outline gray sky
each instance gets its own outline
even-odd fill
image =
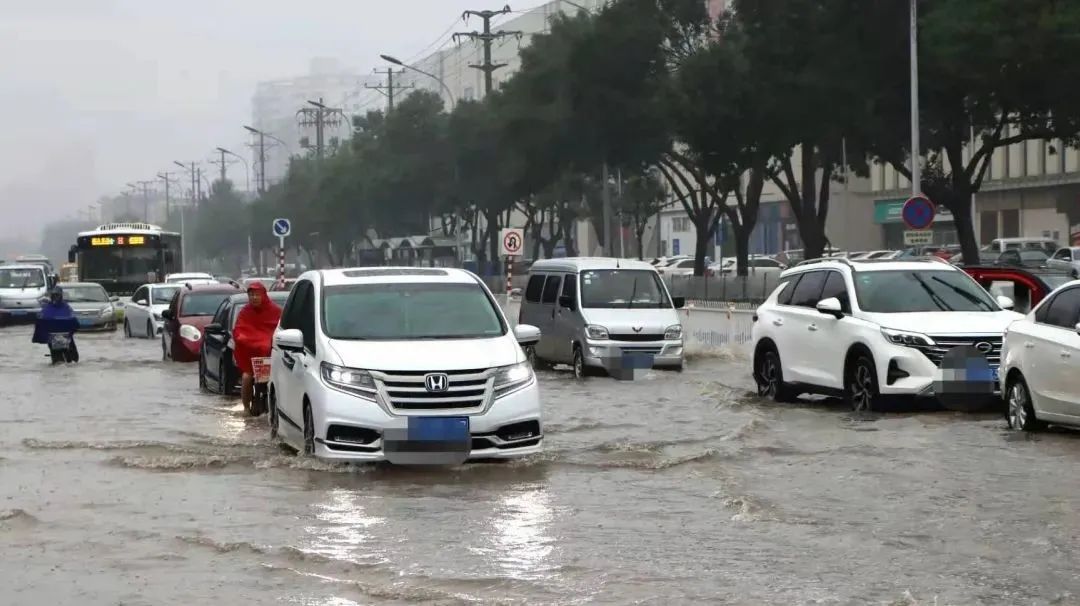
[[[0,0],[0,153],[0,237],[22,233],[35,239],[44,222],[73,214],[102,195],[119,193],[126,182],[152,178],[158,171],[172,167],[172,160],[206,159],[217,145],[240,150],[247,141],[241,126],[249,120],[256,81],[306,74],[312,57],[332,57],[364,73],[378,66],[379,52],[413,58],[451,28],[472,30],[459,20],[463,9],[499,9],[505,1],[455,0]],[[516,12],[537,6],[543,0],[523,0],[509,3]]]

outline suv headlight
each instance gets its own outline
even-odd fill
[[[494,385],[496,398],[502,397],[519,390],[532,382],[534,376],[532,367],[528,361],[525,362],[499,368],[495,376],[495,380]]]
[[[604,327],[596,325],[587,325],[586,330],[587,338],[595,340],[609,340],[609,331]]]
[[[925,334],[881,328],[881,332],[884,338],[891,343],[910,347],[929,346],[935,343]]]
[[[201,340],[201,332],[196,327],[189,325],[181,325],[179,332],[179,336],[184,339],[194,342]]]
[[[377,390],[374,379],[368,371],[342,367],[323,362],[320,367],[323,380],[330,385],[337,388],[351,393],[368,400],[375,401]]]
[[[664,340],[673,340],[682,339],[683,329],[681,325],[674,325],[666,328],[664,334]]]

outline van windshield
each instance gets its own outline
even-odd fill
[[[38,268],[0,268],[0,288],[11,289],[33,288],[37,289],[45,286],[45,275],[44,271]]]
[[[333,339],[365,340],[483,339],[505,335],[507,329],[492,301],[479,284],[425,283],[384,283],[326,287],[323,297],[323,327],[327,336]]]
[[[616,270],[585,270],[581,274],[581,299],[583,308],[672,308],[671,303],[656,272],[648,270]]]

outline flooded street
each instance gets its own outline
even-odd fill
[[[195,365],[163,364],[157,340],[125,340],[120,334],[79,336],[81,365],[49,368],[44,347],[29,344],[29,326],[0,329],[0,381],[4,402],[0,423],[0,576],[7,604],[141,605],[230,603],[338,605],[443,603],[522,604],[1080,604],[1080,517],[1074,513],[1080,490],[1080,434],[1053,431],[1031,437],[1007,434],[1003,418],[931,412],[853,419],[836,404],[807,402],[781,407],[754,398],[746,360],[718,358],[694,359],[684,374],[657,372],[631,383],[594,378],[579,384],[563,371],[541,374],[546,420],[546,453],[530,460],[439,470],[325,464],[286,453],[268,440],[266,419],[247,419],[236,401],[198,393]]]

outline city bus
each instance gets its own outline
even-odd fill
[[[78,281],[100,283],[111,295],[129,296],[143,284],[161,282],[166,274],[182,271],[182,258],[181,237],[179,233],[165,231],[161,227],[145,223],[111,223],[102,225],[93,230],[78,233],[76,244],[69,249],[68,262],[77,264]]]

